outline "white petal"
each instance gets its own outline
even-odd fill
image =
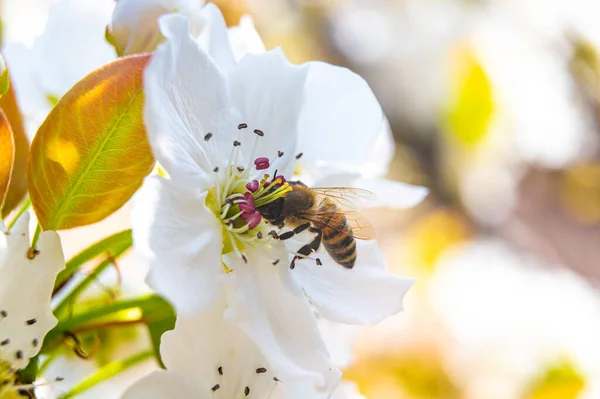
[[[52,292],[57,274],[64,268],[65,263],[59,236],[55,231],[42,232],[35,247],[39,252],[33,260],[27,257],[30,246],[29,231],[29,214],[24,214],[9,233],[0,233],[0,304],[0,360],[6,360],[19,369],[25,367],[31,358],[38,353],[46,333],[56,325],[57,320],[53,315],[50,303]]]
[[[251,337],[270,363],[276,375],[288,388],[292,382],[300,380],[308,381],[316,388],[328,392],[338,384],[341,373],[331,365],[329,355],[320,334],[312,308],[298,286],[292,286],[293,290],[288,289],[294,282],[290,280],[288,265],[280,263],[275,267],[270,260],[254,256],[247,265],[242,262],[230,265],[234,270],[227,278],[234,278],[237,289],[235,297],[229,300],[228,316],[234,321]],[[287,259],[287,254],[279,253],[279,259]]]
[[[367,399],[362,395],[360,394],[358,388],[357,384],[351,381],[343,381],[334,392],[329,399]]]
[[[276,385],[272,371],[270,366],[251,339],[240,329],[235,324],[225,321],[223,317],[226,308],[225,295],[217,303],[206,311],[190,316],[178,316],[175,329],[164,334],[161,345],[161,354],[168,370],[177,372],[193,381],[202,391],[224,399],[245,397],[245,391],[247,386],[251,397],[267,398]]]
[[[302,162],[323,162],[353,165],[361,164],[366,161],[381,130],[384,120],[381,108],[369,86],[361,77],[347,69],[320,62],[312,62],[304,65],[310,67],[305,88],[305,101],[298,127],[298,150],[304,154]]]
[[[383,177],[388,171],[389,166],[394,156],[395,150],[395,143],[389,123],[389,121],[384,117],[383,125],[366,162],[358,167],[358,172],[359,170],[364,177]]]
[[[217,6],[212,3],[209,3],[199,11],[199,20],[194,24],[198,26],[199,33],[195,35],[199,44],[203,50],[210,55],[218,66],[224,73],[233,67],[235,60],[229,44],[227,28],[223,15]]]
[[[108,33],[112,42],[116,50],[119,55],[127,55],[154,51],[159,42],[163,40],[163,36],[160,33],[158,25],[158,19],[161,15],[175,11],[173,1],[165,0],[121,0],[116,3]]]
[[[132,222],[135,248],[140,252],[150,268],[148,279],[150,285],[174,304],[179,311],[190,312],[206,308],[216,299],[218,292],[218,282],[220,275],[224,273],[221,261],[222,241],[221,224],[211,211],[205,206],[206,193],[192,187],[188,190],[180,189],[174,182],[158,176],[151,176],[146,179],[142,187],[135,196]]]
[[[358,334],[359,326],[338,323],[334,323],[324,319],[320,319],[319,324],[320,330],[329,352],[331,356],[332,362],[335,366],[341,369],[344,369],[348,367],[353,363],[355,356],[354,346]]]
[[[219,154],[219,142],[228,143],[227,152],[223,157],[228,157],[232,139],[227,136],[235,131],[227,128],[229,120],[229,96],[225,79],[211,58],[200,49],[189,33],[189,21],[180,15],[174,14],[161,17],[160,24],[163,35],[169,39],[156,51],[145,72],[144,86],[145,92],[145,121],[153,151],[158,161],[166,170],[174,181],[206,187],[212,180],[212,166]],[[205,135],[210,132],[214,136],[208,143],[204,139]]]
[[[83,3],[78,0],[61,0],[54,1],[51,7],[46,27],[43,34],[36,40],[33,50],[37,61],[37,83],[46,89],[46,95],[52,95],[60,97],[78,81],[95,69],[115,59],[114,51],[104,38],[106,24],[110,17],[114,7],[114,2],[110,0],[101,0]]]
[[[33,46],[24,46],[18,43],[7,41],[3,51],[10,69],[11,81],[14,85],[29,136],[32,137],[46,117],[53,105],[48,98],[60,98],[78,81],[95,69],[115,59],[114,49],[104,40],[104,31],[114,6],[114,0],[101,0],[90,2],[83,2],[79,0],[61,0],[52,2],[46,23],[46,15],[37,23],[32,23],[31,7],[26,7],[28,19],[23,28],[31,32],[36,30],[38,26],[46,24],[42,34],[37,33]],[[13,20],[9,26],[14,27]]]
[[[256,30],[254,24],[252,17],[249,15],[243,15],[238,26],[232,27],[228,29],[228,35],[230,44],[236,61],[241,60],[246,54],[259,54],[265,52],[265,47],[260,36]]]
[[[412,207],[422,202],[429,192],[426,187],[410,185],[402,182],[379,178],[362,178],[359,173],[355,173],[341,172],[338,170],[323,168],[318,168],[324,176],[317,180],[314,184],[315,187],[352,187],[365,189],[374,193],[375,197],[373,201],[360,204],[369,207],[386,207],[398,209],[403,209]]]
[[[135,383],[123,394],[122,399],[161,399],[172,398],[209,399],[208,395],[200,391],[188,380],[181,375],[175,372],[162,370],[158,370],[139,380]]]
[[[237,64],[231,72],[230,78],[232,102],[241,116],[240,122],[246,122],[249,128],[243,131],[240,139],[246,160],[250,158],[265,157],[275,160],[271,169],[278,169],[283,175],[291,175],[295,153],[295,148],[297,137],[297,125],[303,100],[302,90],[306,77],[307,68],[294,65],[288,62],[280,48],[260,54],[249,54]],[[251,132],[255,129],[263,130],[265,137],[259,137]],[[257,146],[257,152],[251,153],[255,140],[260,140]],[[284,155],[278,158],[278,151],[283,151]]]
[[[322,266],[316,266],[313,261],[307,260],[298,262],[293,272],[303,289],[324,318],[337,322],[351,324],[375,324],[386,318],[403,310],[403,296],[413,283],[412,279],[401,278],[387,273],[385,269],[385,260],[376,242],[357,240],[357,260],[353,269],[346,269],[333,261],[323,250],[318,255],[322,262]]]
[[[401,209],[410,208],[422,202],[430,191],[425,187],[419,186],[415,186],[404,183],[386,179],[378,178],[363,178],[355,181],[352,186],[363,188],[371,191],[376,195],[376,200],[372,203],[367,205],[371,207],[385,207]]]

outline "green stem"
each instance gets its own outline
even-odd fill
[[[42,230],[41,226],[38,222],[32,241],[31,246],[32,249],[35,249],[37,244],[37,242],[41,234]]]
[[[78,327],[100,318],[117,313],[124,310],[143,306],[145,304],[152,298],[156,296],[153,294],[149,294],[144,296],[124,300],[116,301],[105,306],[94,308],[83,313],[78,314],[65,320],[60,320],[54,329],[49,332],[46,338],[46,342],[52,342],[55,338],[63,336],[64,332],[74,330]]]
[[[79,295],[93,282],[96,281],[100,274],[109,267],[112,263],[112,259],[107,259],[103,261],[90,273],[70,292],[69,292],[55,308],[54,313],[59,319],[62,315],[62,314],[69,304],[74,302]]]
[[[111,235],[87,248],[79,253],[66,263],[65,269],[60,272],[56,279],[53,296],[63,288],[71,279],[83,264],[103,254],[114,257],[112,259],[117,259],[131,247],[132,241],[131,230],[126,230],[121,232]]]
[[[32,203],[30,198],[28,195],[25,200],[10,223],[7,228],[7,231],[10,231],[14,226],[18,219],[30,208]]]
[[[141,352],[122,360],[112,362],[102,367],[89,377],[75,386],[69,391],[58,398],[60,399],[65,399],[72,398],[88,390],[98,384],[152,357],[154,352],[150,350],[148,351]]]

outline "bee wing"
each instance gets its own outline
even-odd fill
[[[326,197],[334,201],[338,205],[346,209],[355,210],[367,204],[374,202],[375,198],[375,194],[370,191],[364,189],[345,187],[329,187],[325,188],[310,188],[318,197]]]
[[[339,232],[340,234],[348,235],[343,226],[336,225],[332,223],[324,223],[324,221],[329,219],[332,214],[336,214],[345,217],[352,230],[351,236],[356,239],[369,240],[376,238],[376,231],[372,224],[360,212],[353,210],[340,210],[332,212],[328,210],[308,210],[302,214],[302,218],[303,218],[317,224],[324,225]]]

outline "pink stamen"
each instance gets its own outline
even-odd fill
[[[268,158],[264,157],[258,157],[254,162],[255,166],[257,170],[262,170],[267,169],[270,167],[270,163]]]
[[[256,192],[258,189],[260,185],[259,181],[258,180],[254,180],[246,184],[246,188],[251,192]]]
[[[252,212],[254,213],[242,213],[242,215],[240,215],[240,218],[245,221],[248,225],[249,228],[252,229],[259,225],[262,219],[260,213],[256,212]]]
[[[244,199],[248,205],[249,204],[253,209],[255,205],[255,204],[253,195],[250,193],[245,193],[244,195]]]
[[[240,203],[239,206],[240,210],[245,213],[253,213],[255,210],[254,206],[252,206],[246,203]]]

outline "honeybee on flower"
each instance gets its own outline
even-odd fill
[[[148,280],[152,287],[172,302],[180,314],[193,314],[215,309],[252,339],[268,363],[265,367],[285,383],[304,378],[327,393],[339,382],[340,374],[331,362],[317,325],[314,308],[326,319],[353,324],[375,323],[402,309],[402,297],[413,281],[385,273],[385,261],[375,241],[354,238],[370,238],[368,224],[359,229],[351,210],[343,207],[339,196],[367,192],[354,189],[330,190],[310,189],[295,181],[293,172],[299,162],[309,171],[312,165],[359,165],[367,160],[385,121],[381,108],[366,82],[349,70],[318,62],[295,65],[288,62],[280,49],[248,54],[237,62],[225,35],[214,34],[225,25],[213,24],[211,41],[226,40],[206,48],[190,34],[190,21],[181,15],[165,15],[158,21],[166,41],[158,47],[145,72],[145,121],[152,150],[166,177],[150,176],[136,195],[133,220],[134,244],[149,267]],[[398,201],[409,207],[420,201],[427,191],[399,183],[404,195],[398,195]],[[329,146],[331,142],[345,142],[344,151]],[[231,288],[220,302],[224,282]],[[312,205],[297,202],[316,198]],[[218,56],[213,56],[210,49],[218,49]]]

